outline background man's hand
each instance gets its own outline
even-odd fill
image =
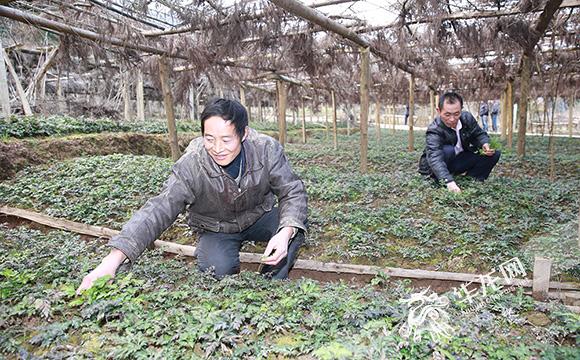
[[[87,289],[91,287],[96,280],[104,276],[108,275],[115,276],[116,271],[121,263],[127,258],[120,250],[114,249],[105,257],[104,257],[101,263],[87,275],[83,278],[82,282],[76,292],[78,294]]]
[[[456,181],[452,181],[446,184],[449,191],[457,193],[460,193],[461,191],[461,190],[457,185],[455,182]]]
[[[284,227],[275,235],[269,241],[263,256],[262,263],[269,265],[276,265],[283,259],[287,256],[288,244],[291,237],[294,231],[294,227]],[[273,254],[269,256],[269,254]]]
[[[494,155],[495,151],[494,149],[491,149],[489,144],[488,143],[484,143],[482,147],[483,152],[486,156],[490,156]]]

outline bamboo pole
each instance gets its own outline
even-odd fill
[[[279,137],[279,141],[282,146],[285,146],[286,140],[286,113],[287,91],[287,87],[286,83],[278,79],[276,82],[277,87],[278,99],[278,121]]]
[[[336,100],[336,96],[334,90],[331,91],[332,110],[333,130],[333,138],[334,150],[338,149],[337,128],[337,117]]]
[[[302,112],[302,140],[303,144],[306,144],[307,140],[306,127],[306,123],[305,104],[304,99],[303,97],[301,102]]]
[[[409,269],[338,263],[333,263],[298,259],[293,269],[300,269],[326,272],[356,274],[376,275],[381,273],[394,277],[417,279],[452,281],[480,283],[486,283],[490,281],[477,274],[447,272],[415,269]],[[107,239],[119,234],[119,231],[103,227],[85,224],[63,219],[56,218],[27,210],[4,206],[0,206],[0,213],[25,219],[54,228]],[[196,247],[188,245],[183,245],[165,241],[155,240],[154,246],[164,251],[193,257]],[[574,283],[549,282],[549,288],[557,291],[562,290],[579,291],[580,287]],[[247,263],[261,263],[262,254],[240,253],[240,261]],[[533,288],[533,281],[526,279],[513,279],[511,285]],[[509,285],[505,279],[497,278],[496,284]]]
[[[510,79],[507,84],[507,100],[506,104],[507,108],[506,114],[507,118],[506,122],[507,130],[507,145],[508,149],[513,149],[513,140],[514,112],[513,89],[513,79]]]
[[[139,68],[137,71],[136,88],[136,94],[137,116],[137,120],[143,122],[145,121],[145,117],[144,94],[144,78],[142,69]]]
[[[10,117],[11,113],[9,94],[8,81],[4,57],[5,52],[2,44],[2,40],[0,38],[0,104],[2,113],[2,117],[6,118]]]
[[[525,140],[527,124],[528,101],[531,73],[531,61],[528,55],[525,52],[522,57],[522,61],[520,85],[520,96],[518,108],[519,115],[519,119],[517,150],[517,155],[521,158],[525,156]]]
[[[409,84],[409,115],[408,122],[409,130],[408,141],[408,151],[414,151],[414,134],[413,130],[414,120],[414,99],[415,77],[411,73]]]
[[[381,139],[381,123],[380,118],[381,110],[381,106],[378,100],[378,98],[375,103],[376,129],[376,137],[377,141],[380,141]]]
[[[33,113],[27,98],[24,90],[17,74],[13,66],[4,49],[2,49],[2,55],[4,59],[5,63],[8,68],[9,72],[13,79],[15,84],[18,96],[20,98],[23,109],[25,115],[29,116],[33,115]]]
[[[161,83],[168,126],[168,135],[173,161],[177,161],[180,156],[180,152],[178,144],[177,134],[175,122],[173,98],[171,90],[169,68],[166,57],[159,57],[159,72]]]
[[[361,54],[360,88],[360,107],[361,105],[360,114],[360,170],[363,174],[368,172],[368,122],[370,102],[369,94],[370,80],[370,52],[368,48],[361,47],[359,50]]]

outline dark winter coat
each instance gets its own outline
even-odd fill
[[[424,175],[430,175],[443,180],[447,183],[453,181],[453,177],[450,173],[444,160],[443,146],[448,145],[456,146],[457,140],[456,131],[444,124],[440,117],[436,117],[429,126],[426,133],[426,146],[419,163],[419,172]],[[463,150],[474,152],[481,148],[483,144],[489,143],[489,138],[486,132],[481,129],[473,115],[468,112],[463,111],[460,116],[460,120],[462,127],[460,133]]]
[[[205,149],[202,137],[192,140],[185,154],[173,165],[172,172],[161,193],[147,202],[124,226],[120,234],[112,238],[109,245],[122,251],[132,262],[156,239],[167,229],[184,210],[188,210],[188,221],[190,226],[206,231],[229,233],[241,232],[251,226],[266,212],[271,211],[278,198],[279,216],[279,228],[290,226],[304,230],[307,213],[307,196],[303,182],[294,174],[279,143],[271,137],[259,134],[251,128],[243,146],[246,166],[238,186],[233,178],[229,175],[213,160]]]

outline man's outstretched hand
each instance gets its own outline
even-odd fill
[[[461,191],[461,190],[455,182],[456,181],[452,181],[448,183],[447,182],[447,187],[449,191],[457,193],[460,193]]]
[[[103,258],[101,263],[87,275],[83,279],[81,283],[76,292],[78,294],[87,289],[91,287],[96,280],[104,276],[109,275],[112,277],[114,277],[118,268],[122,262],[127,258],[121,251],[117,249],[113,249],[107,256]]]

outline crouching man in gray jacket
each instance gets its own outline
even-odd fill
[[[95,280],[106,275],[114,276],[119,265],[128,258],[132,262],[173,223],[179,214],[187,209],[189,225],[201,231],[197,249],[198,267],[203,271],[211,271],[217,278],[240,272],[239,250],[245,240],[268,242],[264,255],[262,272],[274,278],[281,279],[286,278],[295,261],[306,230],[307,196],[303,183],[293,172],[279,143],[271,137],[259,134],[248,126],[248,116],[246,110],[238,101],[219,98],[209,102],[201,115],[201,125],[202,137],[192,140],[186,152],[174,165],[161,193],[147,202],[123,227],[119,235],[112,238],[109,244],[113,249],[94,270],[84,277],[78,291],[91,287]]]

